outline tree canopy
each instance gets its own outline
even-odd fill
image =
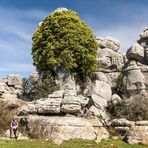
[[[37,29],[33,36],[32,55],[33,55],[34,65],[36,66],[37,70],[41,76],[45,76],[49,74],[52,75],[56,74],[54,70],[56,66],[62,66],[66,69],[70,70],[71,73],[81,75],[86,75],[93,71],[95,71],[96,67],[96,54],[98,46],[95,38],[91,30],[80,18],[76,12],[70,10],[64,9],[65,10],[59,9],[58,9],[52,13],[41,23],[40,24]]]

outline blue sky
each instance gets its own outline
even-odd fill
[[[65,7],[72,10],[77,11],[80,16],[92,29],[95,35],[104,37],[108,36],[112,36],[120,41],[121,45],[120,51],[125,52],[139,37],[139,35],[142,31],[148,24],[148,0],[0,0],[0,78],[8,74],[19,74],[27,78],[35,69],[32,64],[33,63],[31,53],[32,40],[31,39],[34,32],[39,23],[48,15],[58,7]]]

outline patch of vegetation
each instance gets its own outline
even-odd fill
[[[116,104],[115,105],[110,102],[108,105],[107,109],[108,113],[110,113],[112,119],[115,118],[123,118],[134,121],[144,120],[148,120],[148,98],[146,97],[141,96],[143,95],[137,95],[135,96],[131,99],[124,101],[124,100],[119,102]]]
[[[27,101],[32,101],[37,100],[43,98],[47,98],[49,94],[59,89],[59,87],[55,84],[53,80],[48,78],[43,79],[39,78],[38,80],[34,80],[29,78],[30,79],[24,79],[23,84],[23,89],[24,87],[23,91],[24,91],[22,96],[21,98],[26,100],[27,99],[29,100]]]
[[[9,108],[7,108],[6,104],[4,102],[0,101],[0,136],[3,135],[6,129],[9,129],[9,127],[12,115],[11,114]]]
[[[34,148],[148,148],[148,146],[140,145],[130,145],[120,140],[116,139],[116,140],[111,139],[109,140],[105,140],[100,143],[97,144],[97,143],[93,141],[81,140],[72,140],[64,143],[60,145],[59,146],[54,144],[49,141],[39,141],[41,140],[35,141],[37,140],[29,141],[9,141],[1,143],[0,147],[3,148]]]
[[[45,77],[50,75],[52,77],[56,76],[55,75],[55,68],[61,66],[68,70],[75,75],[86,75],[96,70],[97,63],[96,62],[96,56],[98,45],[94,36],[90,28],[81,20],[76,12],[69,10],[66,11],[55,11],[48,16],[38,27],[32,38],[33,39],[32,52],[34,63],[41,77]]]

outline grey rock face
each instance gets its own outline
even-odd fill
[[[130,127],[135,125],[135,122],[127,120],[123,118],[119,119],[114,119],[111,124],[113,127]]]
[[[9,87],[4,83],[1,83],[0,81],[0,92],[1,96],[2,94],[10,91]]]
[[[140,45],[138,43],[134,43],[136,44],[133,44],[131,48],[128,50],[126,54],[128,59],[137,60],[135,61],[140,61],[141,62],[143,60],[144,56],[144,48]]]
[[[119,95],[115,94],[113,94],[111,98],[111,101],[114,105],[122,101],[121,97]]]
[[[148,145],[148,121],[139,121],[133,122],[135,121],[129,121],[125,119],[114,119],[111,124],[112,128],[113,127],[120,132],[121,132],[121,135],[124,131],[125,136],[124,140],[125,140],[130,144],[141,144]]]
[[[15,95],[20,94],[18,95],[22,94],[23,90],[23,78],[21,76],[17,76],[9,75],[7,77],[2,79],[3,80],[0,80],[1,83],[5,83],[5,86],[7,86],[6,90],[7,92],[9,87],[9,93],[12,94],[17,94]]]
[[[107,103],[111,98],[112,93],[110,85],[102,81],[100,81],[96,80],[93,85],[92,88],[91,97],[94,103],[94,104],[96,107],[104,109],[104,107],[108,106],[107,105]]]
[[[36,133],[38,133],[46,139],[54,141],[56,144],[60,144],[64,141],[66,141],[74,139],[95,140],[98,142],[103,139],[107,139],[109,136],[108,132],[106,130],[98,120],[94,119],[79,118],[72,116],[74,117],[64,117],[52,116],[48,117],[42,116],[28,116],[24,117],[21,117],[20,122],[26,123],[27,124],[24,126],[28,128],[24,130],[26,130],[32,135],[36,135]]]
[[[125,74],[123,78],[123,85],[126,90],[126,91],[131,92],[137,90],[143,90],[145,89],[144,78],[144,77],[140,69],[140,67],[138,67],[136,62],[134,61],[130,61],[126,68],[125,69]]]
[[[98,49],[97,62],[98,60],[98,63],[102,66],[99,69],[99,71],[109,72],[116,71],[121,71],[122,68],[124,64],[124,58],[122,54],[114,52],[112,49],[106,48],[102,48],[104,49]]]
[[[60,114],[64,112],[65,113],[80,113],[82,109],[82,107],[87,105],[89,101],[89,99],[85,97],[78,95],[80,96],[68,95],[64,96],[64,90],[58,90],[60,91],[56,91],[49,95],[49,98],[41,99],[27,103],[20,108],[20,113],[18,113],[22,115],[25,114],[36,114],[45,115],[56,114]]]
[[[148,145],[148,126],[132,126],[127,132],[126,139],[129,144],[141,144]]]
[[[49,98],[37,100],[38,101],[33,101],[29,103],[27,103],[21,107],[19,114],[39,114],[43,115],[50,114],[60,114],[61,110],[60,108],[61,108],[62,97],[64,92],[62,91],[64,90],[61,90],[57,91],[50,95]]]
[[[112,37],[108,37],[104,38],[100,37],[97,39],[99,46],[99,47],[103,48],[107,48],[111,49],[116,52],[119,50],[120,46],[120,44],[118,40]]]
[[[148,28],[147,26],[141,34],[140,33],[140,38],[143,39],[147,39],[148,37]]]

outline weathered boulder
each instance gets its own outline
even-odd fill
[[[21,115],[28,114],[39,114],[43,115],[52,114],[60,114],[60,111],[62,99],[64,94],[64,90],[58,90],[60,91],[56,91],[49,95],[49,97],[44,99],[40,99],[36,101],[28,102],[20,108],[19,114]]]
[[[32,75],[31,73],[29,77],[30,81],[37,81],[39,79],[39,75],[38,72],[33,72]]]
[[[95,106],[98,108],[104,109],[107,105],[107,103],[111,98],[112,93],[110,85],[102,81],[100,81],[96,80],[93,85],[92,88],[91,93],[91,97],[93,101]]]
[[[103,126],[102,123],[95,119],[92,119],[80,118],[72,116],[67,117],[49,116],[51,117],[43,116],[34,116],[28,115],[30,116],[20,117],[20,122],[21,126],[24,126],[25,130],[27,130],[29,134],[33,136],[37,135],[45,139],[51,140],[55,142],[56,144],[60,144],[64,141],[66,141],[74,139],[95,140],[98,142],[103,139],[107,139],[109,136],[109,135],[107,131]]]
[[[123,136],[123,139],[125,137],[127,132],[130,128],[130,127],[135,126],[135,122],[134,121],[130,121],[123,118],[119,119],[113,119],[110,125],[111,125],[111,127],[116,129],[121,136]]]
[[[134,126],[130,127],[130,128],[127,132],[125,140],[130,144],[141,144],[148,145],[148,126]]]
[[[109,117],[105,111],[101,111],[103,110],[96,108],[93,104],[86,112],[84,116],[87,118],[93,118],[91,119],[96,118],[98,118],[103,121],[101,122],[104,123],[104,126],[107,126],[109,118]]]
[[[135,122],[134,121],[130,121],[123,118],[119,119],[113,119],[112,123],[111,121],[111,126],[116,127],[130,127],[135,125]]]
[[[148,126],[148,121],[146,120],[142,120],[144,121],[137,121],[136,120],[135,125],[140,126]]]
[[[10,91],[9,87],[4,83],[0,82],[0,95],[3,95],[1,94],[6,93]]]
[[[115,94],[113,94],[111,98],[111,101],[113,105],[114,105],[122,101],[121,97],[119,95]]]
[[[148,25],[140,35],[140,39],[148,39]]]
[[[88,98],[81,96],[64,96],[64,98],[62,100],[61,111],[65,113],[80,113],[82,109],[82,107],[86,106],[88,104],[89,100]]]
[[[106,48],[102,48],[104,49],[98,49],[97,60],[100,65],[101,65],[98,70],[99,71],[106,72],[121,71],[122,68],[124,64],[124,56],[120,53],[118,53],[112,50],[113,49]]]
[[[49,98],[45,99],[41,99],[36,101],[29,102],[24,105],[20,108],[19,114],[21,115],[30,114],[37,114],[41,115],[54,114],[60,114],[60,110],[62,99],[63,98]]]
[[[139,90],[143,90],[145,89],[144,78],[144,77],[139,67],[138,67],[136,62],[134,61],[129,61],[129,63],[128,63],[126,68],[125,69],[123,80],[123,84],[124,90],[125,90],[130,93],[133,91],[137,90],[141,91]]]
[[[120,44],[118,40],[112,37],[105,37],[107,38],[98,37],[97,40],[100,48],[107,48],[111,49],[116,52],[119,50],[120,46]]]
[[[67,92],[65,96],[65,90],[58,90],[60,91],[56,91],[51,94],[50,94],[48,98],[41,99],[34,101],[26,103],[20,110],[20,113],[18,113],[22,115],[25,114],[37,114],[41,115],[54,114],[60,114],[64,112],[65,113],[80,113],[82,109],[82,107],[86,106],[88,104],[89,100],[88,98],[80,95],[79,96],[71,95],[70,96],[70,91],[68,96]]]
[[[136,43],[132,45],[128,50],[126,54],[127,58],[130,59],[135,60],[141,62],[142,62],[142,61],[144,57],[144,48],[140,45],[137,43]]]
[[[23,91],[23,78],[21,76],[13,75],[8,75],[7,77],[0,80],[1,83],[5,83],[9,89],[9,93],[19,95],[21,95]]]
[[[8,86],[11,86],[22,85],[23,81],[22,77],[21,76],[17,76],[9,75],[7,77],[7,82]]]

